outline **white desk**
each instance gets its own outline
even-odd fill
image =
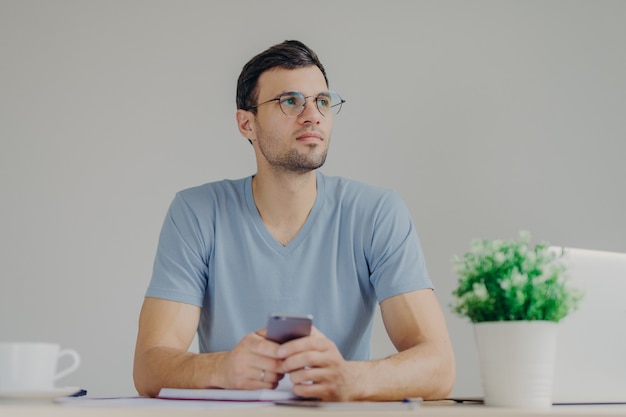
[[[320,409],[267,405],[231,409],[217,408],[190,409],[186,408],[157,408],[91,407],[45,403],[41,404],[13,403],[0,402],[0,417],[109,417],[113,415],[121,417],[158,417],[162,416],[201,417],[223,416],[244,417],[252,416],[291,417],[308,417],[312,416],[335,417],[356,417],[384,415],[390,417],[414,415],[422,417],[438,417],[447,416],[456,417],[477,416],[529,417],[550,415],[583,417],[626,416],[626,405],[597,405],[555,406],[549,409],[541,410],[508,409],[487,407],[479,404],[457,404],[447,401],[426,402],[412,410],[401,410],[395,409],[383,410],[340,410]]]

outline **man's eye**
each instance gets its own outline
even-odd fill
[[[326,97],[318,97],[317,100],[318,107],[327,108],[331,107],[330,106],[330,99]]]
[[[293,96],[289,96],[281,98],[281,105],[284,105],[290,107],[295,107],[298,105],[298,101],[297,97]]]

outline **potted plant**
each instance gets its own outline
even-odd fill
[[[476,240],[471,243],[471,249],[461,258],[454,256],[455,271],[459,277],[458,286],[453,292],[454,298],[452,308],[455,313],[468,318],[473,322],[486,405],[521,407],[547,407],[552,405],[552,386],[557,329],[556,324],[576,308],[581,298],[580,292],[567,285],[567,271],[562,259],[566,254],[564,249],[556,250],[544,242],[531,247],[529,232],[520,232],[519,238],[510,240]]]

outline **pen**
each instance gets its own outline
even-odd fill
[[[401,402],[407,404],[409,409],[413,409],[414,408],[422,402],[424,400],[420,397],[415,397],[417,398],[403,398]]]
[[[82,389],[81,389],[75,393],[68,396],[69,397],[77,397],[86,396],[87,392],[86,390]]]

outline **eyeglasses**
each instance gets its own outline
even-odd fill
[[[287,92],[283,93],[277,97],[251,107],[247,110],[250,110],[271,102],[278,101],[281,111],[288,117],[297,117],[302,114],[307,105],[307,98],[314,98],[316,107],[323,116],[329,116],[339,114],[342,104],[346,102],[340,97],[338,93],[329,91],[321,93],[316,96],[305,96],[299,92]]]

